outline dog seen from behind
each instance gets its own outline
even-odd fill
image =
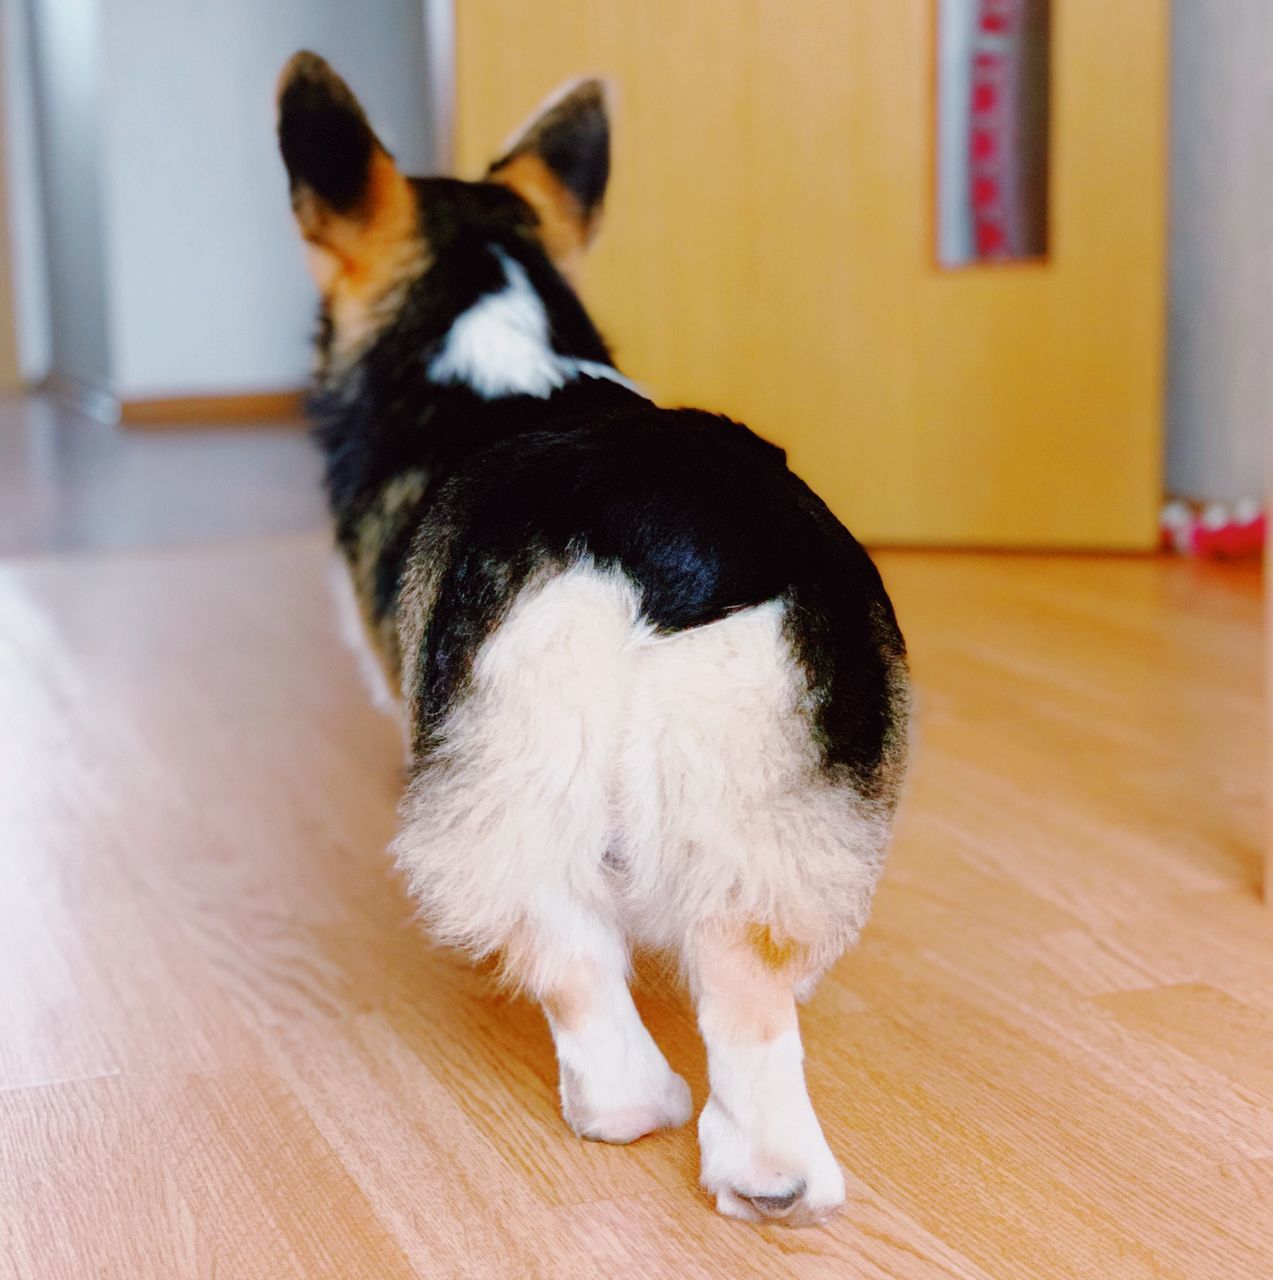
[[[295,215],[322,298],[311,411],[337,536],[364,625],[405,722],[410,769],[393,850],[435,938],[497,962],[509,982],[541,1003],[557,1050],[563,1118],[580,1137],[621,1144],[691,1118],[691,1096],[642,1023],[628,989],[630,954],[645,947],[673,954],[688,982],[707,1049],[710,1092],[698,1121],[702,1183],[722,1213],[743,1219],[817,1223],[843,1203],[845,1183],[807,1096],[796,1006],[862,928],[886,852],[907,750],[908,683],[904,644],[879,576],[865,552],[770,444],[739,424],[706,412],[659,408],[621,375],[570,283],[598,222],[609,169],[609,128],[602,85],[584,80],[557,96],[477,182],[403,176],[344,83],[318,55],[296,54],[279,82],[278,133]]]

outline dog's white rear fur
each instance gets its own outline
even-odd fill
[[[750,1218],[790,1210],[804,1219],[820,1218],[843,1200],[843,1181],[806,1096],[794,1000],[857,933],[865,919],[888,835],[888,819],[823,775],[800,703],[805,685],[783,634],[783,605],[775,600],[689,632],[657,637],[639,622],[638,594],[623,577],[584,565],[529,587],[478,655],[470,693],[451,715],[440,755],[411,786],[394,849],[434,934],[479,955],[503,951],[517,981],[545,1004],[560,1060],[563,1112],[580,1135],[621,1143],[690,1117],[689,1095],[639,1020],[626,985],[631,943],[667,948],[679,955],[699,1003],[713,1092],[700,1122],[704,1180],[723,1212]],[[786,963],[766,966],[752,939],[704,922],[762,922],[772,936],[812,940]],[[408,595],[408,615],[427,615]],[[411,697],[413,671],[406,667],[404,692]]]

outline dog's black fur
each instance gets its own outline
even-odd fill
[[[828,768],[849,768],[861,787],[871,787],[889,734],[889,669],[904,653],[903,642],[877,571],[866,554],[808,487],[786,467],[784,452],[733,421],[695,410],[663,410],[621,384],[585,376],[543,399],[520,395],[487,401],[463,386],[431,383],[426,370],[459,314],[506,284],[493,245],[521,264],[546,306],[553,348],[560,354],[610,364],[610,353],[579,302],[529,233],[534,224],[521,198],[501,187],[434,179],[415,182],[433,265],[409,290],[398,316],[355,367],[317,390],[310,405],[327,462],[327,487],[340,538],[350,541],[387,482],[413,468],[428,476],[424,495],[387,541],[373,572],[375,621],[391,619],[414,542],[428,534],[430,509],[443,503],[451,523],[452,558],[444,570],[420,668],[425,672],[411,719],[427,742],[463,687],[475,653],[530,576],[547,563],[563,565],[583,557],[621,569],[641,590],[643,615],[659,631],[682,631],[775,597],[789,598],[791,637],[809,678],[815,721]]]

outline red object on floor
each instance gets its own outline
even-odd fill
[[[1193,507],[1183,501],[1174,501],[1164,508],[1161,523],[1161,541],[1164,549],[1211,559],[1240,559],[1255,558],[1262,554],[1267,534],[1267,515],[1253,501],[1246,501],[1231,505],[1213,504],[1203,508]]]

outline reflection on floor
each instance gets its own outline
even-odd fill
[[[0,555],[37,554],[51,551],[120,549],[194,543],[234,536],[315,530],[324,526],[325,511],[319,492],[320,458],[299,426],[129,431],[103,425],[42,398],[0,397]]]
[[[385,855],[402,773],[397,730],[368,706],[326,600],[327,534],[321,532],[107,556],[58,555],[0,563],[0,1197],[6,1275],[56,1280],[206,1277],[634,1277],[638,1280],[857,1276],[896,1280],[1256,1280],[1273,1272],[1273,921],[1255,897],[1262,830],[1259,581],[1255,570],[1153,559],[891,553],[879,557],[912,648],[920,717],[913,781],[871,925],[804,1010],[810,1090],[850,1181],[847,1211],[821,1231],[758,1230],[717,1219],[698,1190],[692,1126],[620,1149],[575,1141],[557,1116],[552,1048],[541,1015],[427,943]],[[79,460],[53,488],[78,509],[75,546],[181,536],[186,508],[205,537],[284,510],[308,520],[313,468],[298,440],[122,442],[153,461],[118,463],[170,482],[215,482],[199,500],[138,520],[120,494],[98,504],[92,457],[53,432]],[[705,1063],[685,997],[657,982],[638,998],[653,1033],[703,1103]],[[6,511],[10,542],[53,545],[56,511],[27,539]],[[242,499],[233,520],[212,521],[213,487]]]

